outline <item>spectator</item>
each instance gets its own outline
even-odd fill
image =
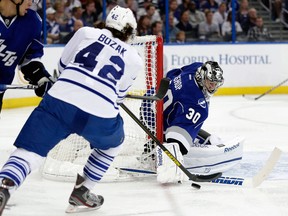
[[[66,27],[66,31],[68,32],[72,32],[74,29],[74,24],[75,20],[80,19],[82,19],[82,15],[84,10],[83,11],[82,7],[74,7],[72,10],[72,16],[67,23]],[[85,26],[85,23],[84,24]]]
[[[189,6],[190,0],[182,0],[182,3],[178,5],[177,10],[177,19],[180,20],[181,18],[181,16],[182,12],[183,12],[189,9]]]
[[[149,35],[151,31],[150,29],[151,25],[150,22],[150,18],[146,15],[144,15],[139,18],[137,26],[137,30],[138,36],[142,36]]]
[[[222,2],[219,6],[218,10],[215,13],[214,11],[213,18],[213,22],[217,24],[218,25],[220,30],[221,30],[221,27],[225,20],[226,20],[227,16],[227,11],[226,13],[227,7],[225,2]]]
[[[269,32],[267,28],[264,27],[263,18],[261,17],[257,17],[256,20],[256,24],[255,26],[250,28],[247,35],[248,41],[273,41],[273,39],[270,32]]]
[[[146,14],[150,19],[151,24],[157,21],[161,21],[161,18],[159,13],[156,9],[156,8],[153,4],[149,4],[146,8]]]
[[[205,12],[207,9],[211,11],[213,13],[217,11],[219,6],[217,2],[214,0],[207,0],[202,4],[201,9],[205,14]]]
[[[248,12],[248,18],[249,16],[248,24],[248,28],[249,26],[248,30],[256,25],[257,17],[257,10],[254,8],[250,8]]]
[[[61,1],[56,1],[54,5],[54,9],[56,10],[55,17],[57,23],[59,23],[60,27],[60,31],[66,31],[66,26],[70,17],[69,18],[69,14],[65,13],[65,4]]]
[[[158,4],[158,1],[156,0],[138,0],[138,6],[137,17],[139,21],[140,17],[147,14],[146,11],[146,7],[152,4],[152,6],[153,4],[156,8]]]
[[[185,43],[186,41],[186,35],[184,31],[179,31],[176,35],[176,43]]]
[[[254,8],[250,8],[248,11],[248,18],[244,23],[243,22],[241,26],[244,33],[247,35],[249,29],[255,26],[256,24],[257,14],[257,10]]]
[[[70,39],[72,38],[76,31],[84,26],[83,23],[84,22],[80,19],[78,19],[74,21],[73,31],[68,34],[62,38],[60,40],[60,44],[67,44]]]
[[[85,23],[87,27],[88,26],[92,27],[97,20],[97,16],[95,4],[94,0],[88,0],[85,5],[85,10],[82,15],[82,19]]]
[[[174,23],[177,24],[179,22],[180,18],[180,13],[178,9],[178,5],[177,0],[170,0],[169,3],[169,13],[170,11],[173,15],[174,19]]]
[[[203,41],[208,41],[213,39],[220,40],[220,35],[219,28],[217,24],[213,22],[213,12],[209,10],[206,10],[205,13],[206,20],[200,23],[198,29],[199,39]]]
[[[249,28],[248,23],[249,25],[249,18],[248,14],[249,10],[249,4],[248,0],[242,0],[240,4],[239,10],[237,11],[236,16],[236,20],[240,23],[241,27],[242,28],[244,33],[247,34],[247,32]]]
[[[189,31],[193,31],[195,30],[191,24],[190,25],[189,18],[189,12],[190,14],[189,10],[186,10],[181,13],[181,14],[179,23],[176,26],[177,28],[181,30],[186,32]]]
[[[192,25],[193,28],[197,29],[200,23],[206,20],[205,15],[202,11],[198,10],[196,5],[195,1],[191,1],[189,7],[189,21]]]
[[[151,33],[152,35],[163,36],[163,25],[162,21],[154,21],[156,22],[152,23],[151,28]]]
[[[81,1],[77,0],[67,0],[63,1],[65,2],[65,9],[66,9],[65,13],[70,14],[68,13],[72,13],[73,8],[78,7],[82,7],[82,5]]]
[[[171,41],[175,41],[176,39],[176,35],[180,30],[176,27],[175,22],[174,16],[172,11],[171,13],[170,11],[169,16],[169,31],[168,29],[169,36],[169,40]]]
[[[43,19],[43,11],[42,6],[43,2],[44,1],[40,0],[37,5],[37,9],[36,10],[40,17]],[[53,3],[52,5],[51,0],[47,0],[45,1],[46,3],[46,9],[51,8],[49,7],[53,7]]]
[[[46,18],[47,36],[47,43],[50,44],[57,43],[59,39],[60,35],[60,26],[58,22],[57,24],[55,17],[56,11],[51,7],[46,10]]]
[[[232,11],[229,11],[227,17],[226,21],[222,24],[221,29],[221,31],[223,38],[224,41],[232,41]],[[240,23],[237,21],[235,21],[235,27],[236,35],[239,36],[243,33]]]
[[[272,1],[272,19],[276,22],[280,22],[281,20],[282,4],[282,0],[276,0]]]

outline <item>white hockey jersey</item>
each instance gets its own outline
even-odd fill
[[[79,29],[65,47],[60,60],[58,64],[58,68],[61,75],[57,81],[49,91],[49,95],[76,106],[84,111],[99,117],[112,118],[116,116],[119,112],[119,107],[116,101],[121,101],[124,97],[135,79],[139,71],[143,71],[143,61],[135,48],[118,39],[113,37],[110,31],[106,29],[98,29],[90,27],[84,27]]]

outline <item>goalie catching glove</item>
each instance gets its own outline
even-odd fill
[[[52,86],[55,83],[56,79],[51,76],[46,70],[44,66],[41,62],[37,61],[32,61],[27,64],[21,67],[21,70],[24,76],[25,80],[29,81],[29,84],[35,85],[39,86],[35,89],[35,94],[40,97],[43,97],[46,93]]]
[[[157,181],[161,183],[175,183],[185,181],[189,180],[188,179],[188,178],[184,172],[167,156],[165,152],[163,152],[161,148],[157,146],[157,150],[156,148],[157,154]],[[182,164],[183,164],[183,157],[180,151],[179,146],[177,143],[164,143],[163,145],[167,148],[176,159]]]

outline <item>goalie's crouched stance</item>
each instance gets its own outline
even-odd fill
[[[194,143],[193,143],[188,150],[183,144],[178,141],[176,142],[166,143],[162,144],[172,153],[174,157],[188,169],[191,173],[195,174],[204,175],[208,175],[221,172],[225,172],[233,167],[241,161],[243,152],[243,145],[244,139],[240,137],[237,137],[231,140],[223,142],[220,138],[214,135],[211,135],[204,130],[200,130]],[[157,180],[161,183],[173,183],[182,182],[188,180],[188,178],[180,168],[157,146]]]
[[[243,147],[243,139],[238,138],[227,142],[224,142],[220,139],[200,129],[208,116],[209,112],[210,98],[224,83],[223,71],[217,62],[212,61],[208,61],[204,63],[200,62],[194,62],[188,65],[168,71],[166,77],[171,80],[168,91],[164,98],[163,126],[166,143],[173,143],[173,150],[178,151],[177,155],[179,162],[183,154],[183,164],[192,174],[207,175],[214,174],[220,172],[224,172],[229,169],[240,161],[242,157]],[[182,181],[180,171],[177,166],[170,163],[165,164],[166,160],[162,160],[161,166],[157,168],[160,182],[173,182]],[[165,173],[162,175],[163,169]]]

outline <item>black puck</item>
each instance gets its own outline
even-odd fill
[[[199,190],[200,188],[201,190],[201,186],[199,184],[193,183],[190,185],[194,188]]]

